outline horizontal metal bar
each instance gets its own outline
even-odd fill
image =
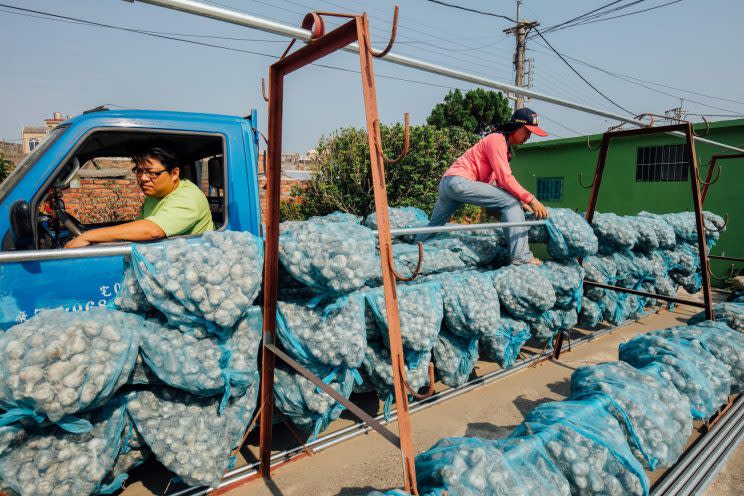
[[[709,255],[708,259],[724,260],[742,262],[744,262],[744,258],[735,257],[721,256],[713,255]]]
[[[666,301],[698,307],[705,308],[705,303],[698,301],[673,297],[626,288],[598,283],[593,281],[584,280],[584,285],[587,285],[604,289],[612,290],[650,298],[658,299]]]
[[[475,84],[509,93],[519,94],[534,99],[635,125],[641,127],[647,127],[648,123],[624,115],[606,111],[564,99],[554,97],[524,88],[482,77],[390,52],[381,59],[391,63]],[[310,31],[260,18],[252,15],[192,0],[136,0],[141,2],[230,23],[308,42],[311,37]],[[694,137],[695,140],[738,152],[744,153],[744,149],[739,148],[704,138]],[[353,43],[342,49],[354,53],[359,53],[359,44]],[[672,135],[684,137],[684,133],[673,132]]]
[[[100,246],[101,245],[71,249],[36,250],[20,251],[13,251],[0,253],[0,264],[7,263],[27,262],[47,260],[61,260],[75,258],[92,258],[108,256],[117,256],[128,255],[132,252],[130,243],[120,245]]]
[[[346,408],[366,424],[376,431],[397,448],[400,449],[400,441],[399,437],[389,430],[347,398],[344,397],[335,390],[325,383],[316,375],[312,373],[274,345],[266,343],[264,346],[306,378]]]
[[[410,402],[410,413],[415,413],[456,397],[511,375],[528,367],[534,363],[545,358],[549,358],[552,352],[543,352],[530,358],[521,360],[512,367],[507,369],[499,369],[476,378],[458,387],[445,389],[424,400]],[[302,454],[306,449],[310,449],[313,453],[321,451],[347,440],[369,432],[370,428],[363,423],[358,423],[319,437],[313,441],[297,447],[272,455],[272,467],[293,459]],[[224,479],[216,488],[222,488],[240,481],[251,478],[257,474],[258,461],[234,469],[226,473]],[[604,335],[627,326],[636,321],[628,321],[620,325],[599,330],[572,342],[572,349],[595,340]],[[168,496],[207,496],[211,490],[204,487],[190,487]],[[397,409],[392,409],[389,422],[385,420],[383,415],[379,415],[374,419],[385,425],[394,422],[397,418]],[[568,343],[564,343],[563,349],[568,349]]]
[[[712,462],[711,455],[722,445],[732,451],[732,441],[739,437],[744,426],[741,421],[744,416],[744,396],[740,395],[734,402],[733,406],[720,421],[715,424],[710,431],[701,437],[697,441],[684,455],[664,476],[651,491],[651,496],[677,496],[697,494],[703,494],[697,490],[699,485],[690,479],[696,479],[696,474]],[[708,470],[703,480],[711,475],[713,467],[707,466]]]
[[[454,224],[442,226],[433,226],[409,228],[391,229],[391,236],[399,236],[415,234],[436,233],[447,232],[466,231],[483,230],[514,227],[524,227],[545,225],[547,221],[540,220],[538,221],[507,222],[474,224]],[[376,236],[379,231],[372,231]]]

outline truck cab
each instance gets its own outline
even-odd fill
[[[133,178],[131,156],[150,143],[163,144],[174,150],[182,164],[180,176],[195,183],[207,196],[216,230],[245,230],[260,236],[261,229],[258,182],[257,178],[258,136],[255,111],[245,117],[163,111],[113,110],[99,107],[62,123],[16,167],[0,187],[0,332],[46,308],[63,307],[70,311],[81,311],[109,304],[117,294],[131,243],[108,243],[73,249],[63,249],[66,242],[85,230],[131,221],[138,215],[142,194]]]

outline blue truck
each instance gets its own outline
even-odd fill
[[[216,228],[261,233],[258,175],[258,135],[255,110],[245,117],[168,111],[116,110],[98,107],[64,122],[51,131],[45,140],[17,166],[0,187],[0,330],[5,330],[46,308],[63,307],[70,311],[83,311],[95,306],[105,306],[116,296],[131,243],[110,243],[75,249],[62,249],[66,241],[85,230],[115,223],[83,223],[65,209],[64,195],[83,170],[93,167],[103,159],[124,161],[147,143],[166,144],[178,153],[183,163],[180,175],[201,186],[207,195]]]

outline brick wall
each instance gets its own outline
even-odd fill
[[[64,191],[63,197],[67,211],[78,219],[84,224],[133,220],[139,215],[144,196],[134,177],[127,177],[123,178],[80,178],[80,187],[70,188]]]
[[[307,183],[307,181],[296,179],[282,178],[280,188],[280,201],[296,201],[289,195],[294,186],[305,187]],[[260,203],[261,213],[261,220],[264,224],[266,221],[266,188],[265,190],[266,183],[266,179],[264,175],[259,178]]]

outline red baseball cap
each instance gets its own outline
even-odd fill
[[[538,126],[538,114],[528,108],[524,107],[514,112],[511,118],[510,123],[522,125],[532,132],[532,133],[542,137],[550,135]]]

